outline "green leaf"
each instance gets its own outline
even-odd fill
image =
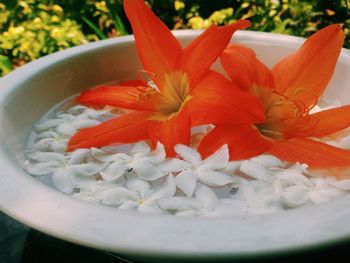
[[[6,74],[13,70],[13,67],[11,62],[8,57],[1,55],[0,56],[0,69],[4,75],[5,74]]]
[[[280,33],[278,34],[286,33],[286,27],[292,22],[293,22],[292,20],[288,18],[289,19],[282,20],[284,21],[278,24],[276,24],[276,28],[273,30],[271,31],[274,33]]]
[[[127,35],[128,33],[121,19],[116,10],[117,10],[117,4],[112,0],[106,0],[106,5],[109,11],[111,16],[112,16],[113,21],[116,27],[116,28],[120,34],[121,35]],[[115,3],[116,7],[114,7],[113,3],[114,5]]]
[[[106,39],[107,39],[107,37],[94,23],[84,16],[82,16],[82,20],[90,27],[101,40]]]

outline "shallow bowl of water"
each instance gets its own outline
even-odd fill
[[[0,176],[0,209],[21,222],[50,235],[87,246],[127,255],[148,258],[187,258],[194,259],[203,258],[216,260],[246,256],[253,256],[304,249],[350,238],[350,227],[347,223],[350,219],[350,196],[346,195],[325,204],[264,215],[246,215],[231,217],[202,218],[198,217],[177,217],[170,215],[157,215],[134,212],[120,211],[110,207],[86,202],[68,196],[40,182],[26,173],[23,168],[24,155],[27,145],[28,137],[38,119],[55,105],[77,93],[102,83],[126,80],[135,78],[141,66],[138,60],[132,36],[127,36],[85,45],[59,52],[30,63],[11,73],[0,80],[0,135],[1,139],[0,152],[1,167]],[[269,66],[273,65],[285,56],[296,50],[304,40],[300,38],[267,33],[247,32],[236,32],[233,42],[244,44],[254,49],[261,60]],[[350,103],[350,94],[347,89],[350,82],[350,51],[343,50],[337,65],[336,71],[324,97],[336,99],[345,104]],[[198,31],[178,31],[174,34],[184,45],[198,35]]]

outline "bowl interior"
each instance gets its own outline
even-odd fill
[[[350,214],[345,205],[350,199],[346,197],[321,206],[293,211],[281,214],[230,219],[226,218],[216,219],[176,218],[165,216],[147,215],[116,211],[108,207],[103,207],[73,199],[40,183],[25,173],[21,167],[28,138],[35,122],[53,106],[71,96],[98,84],[135,78],[142,67],[139,62],[132,37],[128,36],[85,45],[60,52],[40,59],[26,65],[0,80],[0,136],[1,140],[0,159],[3,166],[0,172],[0,208],[17,219],[40,230],[59,237],[90,246],[119,252],[154,253],[172,255],[176,253],[192,255],[233,255],[256,252],[262,253],[279,249],[296,248],[329,240],[335,240],[350,234],[350,227],[343,223],[350,219]],[[300,38],[253,32],[237,32],[233,41],[253,48],[261,60],[271,67],[282,58],[296,50],[302,42]],[[350,94],[347,89],[350,82],[350,56],[348,51],[343,50],[333,78],[324,96],[345,103],[350,103]],[[180,31],[175,33],[183,46],[200,33],[197,31]],[[214,68],[221,71],[219,63],[215,63]],[[147,230],[141,226],[147,224]]]

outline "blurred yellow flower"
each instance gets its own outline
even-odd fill
[[[183,1],[177,0],[174,2],[174,7],[176,11],[178,11],[185,8],[185,3]]]

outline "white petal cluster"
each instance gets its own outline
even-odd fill
[[[227,145],[224,146],[207,159],[203,160],[201,159],[201,155],[194,149],[184,145],[175,145],[175,151],[183,161],[178,160],[176,165],[167,165],[173,171],[179,172],[175,179],[176,186],[184,192],[186,196],[191,197],[195,191],[198,183],[214,187],[221,187],[233,183],[234,181],[233,177],[220,171],[225,169],[229,160],[229,154]]]
[[[107,181],[112,181],[118,179],[126,173],[132,173],[136,176],[146,181],[151,181],[156,180],[166,175],[168,173],[162,170],[156,166],[161,163],[165,160],[166,155],[163,144],[157,143],[157,147],[154,152],[151,152],[151,149],[147,143],[139,143],[133,148],[131,150],[129,155],[124,153],[113,153],[94,148],[91,149],[91,153],[92,157],[101,162],[107,163],[108,165],[106,169],[101,173],[102,178]]]
[[[229,162],[229,149],[226,145],[204,160],[195,148],[179,144],[175,146],[176,158],[167,158],[163,145],[159,142],[153,151],[146,142],[124,145],[116,145],[102,148],[80,149],[68,153],[65,151],[70,137],[79,129],[96,125],[103,121],[116,116],[116,111],[112,108],[97,110],[78,105],[63,112],[56,113],[54,117],[44,119],[37,124],[28,150],[24,167],[29,174],[42,178],[46,177],[53,186],[63,192],[84,200],[114,207],[123,210],[134,210],[142,212],[172,214],[182,216],[232,216],[250,214],[261,214],[323,203],[350,192],[350,180],[339,180],[332,176],[316,177],[319,172],[310,171],[306,165],[297,163],[291,166],[270,155],[261,155],[248,160]],[[192,134],[205,132],[207,126],[192,129]]]
[[[32,150],[64,153],[69,139],[80,129],[82,128],[94,126],[98,124],[103,120],[108,119],[116,115],[112,113],[113,108],[106,108],[102,110],[96,110],[80,105],[71,108],[66,112],[58,112],[54,118],[50,118],[40,121],[34,126],[35,134],[35,140],[30,147]]]

